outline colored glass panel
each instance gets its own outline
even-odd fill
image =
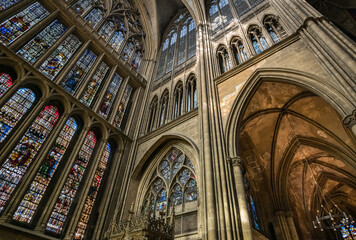
[[[99,31],[98,35],[99,34],[105,41],[108,41],[113,33],[115,29],[115,26],[113,22],[111,21],[107,21],[102,27]]]
[[[133,89],[130,85],[127,85],[123,96],[121,101],[118,107],[117,113],[115,118],[114,121],[114,125],[119,128],[120,128],[123,118],[125,114],[128,103],[130,99],[131,94]]]
[[[34,92],[29,89],[25,88],[21,88],[12,96],[0,110],[0,143],[5,139],[25,114],[33,104],[36,98]]]
[[[19,2],[21,0],[2,0],[0,4],[0,11],[10,7],[15,4]]]
[[[81,214],[80,219],[78,223],[74,239],[84,239],[85,231],[87,227],[88,222],[94,206],[103,177],[111,152],[111,147],[110,143],[107,143],[100,161],[95,173],[94,179],[89,190],[85,203],[84,207]]]
[[[13,81],[10,75],[6,73],[2,72],[0,72],[0,97],[8,90],[13,83]]]
[[[168,52],[167,58],[166,73],[169,73],[173,68],[174,54],[175,50],[175,46],[177,39],[177,35],[175,32],[172,37],[170,42],[170,46]]]
[[[13,216],[13,220],[26,223],[31,223],[41,201],[51,181],[53,176],[69,145],[78,127],[77,123],[73,118],[69,118],[63,128],[56,140],[56,141],[48,153],[46,158],[41,165],[34,179],[23,198]]]
[[[92,5],[92,2],[95,2],[91,0],[78,0],[74,5],[73,3],[72,9],[77,13],[81,15],[82,15],[90,9]]]
[[[108,115],[112,106],[112,104],[115,98],[121,83],[122,79],[119,75],[115,73],[109,86],[105,93],[104,97],[103,98],[99,107],[98,112],[102,117],[106,118]]]
[[[19,13],[18,13],[7,20],[0,25],[0,42],[4,44],[4,45],[8,45],[30,29],[37,23],[50,14],[40,3],[36,2],[25,9]]]
[[[93,52],[88,49],[85,50],[85,51],[76,63],[69,73],[66,78],[61,84],[62,87],[68,92],[73,95],[76,91],[83,80],[89,71],[91,67],[95,61],[97,57]]]
[[[157,198],[156,210],[159,211],[165,211],[167,207],[167,192],[164,188],[160,193]]]
[[[8,200],[30,165],[44,142],[51,132],[59,117],[59,113],[56,107],[49,105],[44,108],[19,142],[8,158],[3,164],[0,170],[0,212],[2,212]]]
[[[86,137],[78,155],[75,162],[70,171],[63,188],[57,200],[53,210],[46,226],[46,230],[55,234],[60,235],[64,228],[64,223],[66,222],[70,209],[80,185],[82,179],[87,166],[97,141],[96,136],[93,131],[89,131]]]
[[[257,214],[253,198],[252,197],[251,195],[250,198],[250,204],[252,216],[253,216],[254,224],[255,229],[259,230],[259,226],[258,221]]]
[[[163,182],[159,177],[153,184],[153,191],[157,193],[162,187],[163,186]]]
[[[132,60],[131,65],[136,71],[139,69],[141,61],[142,61],[142,52],[140,50],[136,50],[136,51]]]
[[[61,24],[59,20],[55,20],[41,32],[33,39],[17,52],[18,56],[19,55],[27,61],[32,64],[36,62],[56,41],[60,38],[67,29],[66,27]]]
[[[168,161],[165,160],[161,162],[160,168],[160,172],[163,177],[169,182],[170,178],[170,163],[169,165]]]
[[[180,185],[176,184],[173,188],[173,190],[171,196],[171,202],[173,202],[175,206],[182,204],[183,200],[183,194],[182,189]]]
[[[124,60],[130,60],[134,51],[134,45],[132,41],[129,41],[126,43],[121,55],[122,56]]]
[[[120,32],[115,32],[114,36],[112,38],[109,43],[114,50],[118,52],[122,43],[124,39],[124,35],[123,32],[119,31]]]
[[[80,100],[83,103],[88,106],[91,104],[99,88],[109,69],[109,68],[103,61],[98,68],[96,72],[88,84]]]
[[[254,48],[256,53],[258,54],[262,52],[263,51],[260,46],[255,37],[252,37],[252,41],[253,45]]]
[[[196,181],[194,179],[190,179],[188,183],[187,182],[187,187],[185,191],[185,202],[189,202],[197,200],[197,190]]]
[[[95,8],[94,9],[90,11],[88,15],[83,19],[88,22],[89,26],[93,28],[100,22],[103,16],[103,11],[101,9]]]
[[[185,185],[187,181],[188,181],[191,176],[191,172],[187,169],[184,169],[180,174],[179,178],[179,182],[183,185]]]
[[[177,65],[179,65],[183,63],[185,61],[186,57],[186,40],[187,30],[187,26],[183,26],[183,27],[180,32],[179,42],[178,47],[178,56]]]
[[[278,43],[280,40],[278,36],[274,30],[271,26],[267,26],[267,30],[269,33],[271,37],[274,42],[274,43]]]
[[[72,35],[69,35],[60,45],[43,64],[39,67],[39,71],[41,72],[50,79],[53,80],[56,76],[63,68],[65,65],[73,55],[82,43],[81,42],[76,36]]]

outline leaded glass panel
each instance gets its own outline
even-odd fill
[[[141,61],[142,61],[142,57],[143,57],[141,50],[136,50],[133,58],[131,64],[134,69],[137,70],[139,69]]]
[[[179,182],[184,186],[188,180],[191,176],[191,171],[187,169],[185,169],[180,173],[179,178]]]
[[[174,203],[175,206],[182,204],[183,200],[183,194],[181,186],[178,184],[176,184],[173,188],[171,195],[171,202]]]
[[[66,180],[54,207],[51,214],[46,226],[46,230],[55,234],[59,236],[62,232],[70,210],[75,197],[78,190],[85,171],[92,154],[97,141],[96,135],[93,131],[89,131],[87,134],[83,144]]]
[[[121,55],[125,61],[126,59],[127,61],[131,59],[133,53],[135,48],[134,47],[134,43],[130,40],[126,43]]]
[[[101,20],[103,16],[103,12],[102,10],[98,8],[93,8],[84,19],[88,24],[90,27],[95,28],[96,26]]]
[[[32,106],[36,98],[36,97],[33,91],[27,88],[20,88],[6,103],[0,110],[0,143],[5,139],[21,119],[24,115]]]
[[[19,55],[27,61],[32,64],[36,62],[58,39],[62,36],[67,29],[63,24],[61,24],[59,20],[56,20],[53,22],[42,31],[34,38],[16,53]]]
[[[177,64],[178,66],[184,62],[186,58],[186,40],[187,30],[187,26],[183,26],[183,27],[180,32],[180,35],[178,49],[178,59]]]
[[[228,0],[220,0],[219,4],[221,15],[222,21],[225,27],[226,26],[233,20],[232,10],[231,12],[230,6]]]
[[[124,33],[122,31],[118,31],[117,33],[116,31],[109,43],[114,50],[118,52],[122,43],[124,39]]]
[[[216,1],[214,1],[214,3],[210,6],[209,13],[210,17],[211,27],[213,34],[217,32],[218,30],[222,28],[221,19],[219,14],[218,7]]]
[[[196,35],[194,19],[193,21],[192,19],[189,25],[188,40],[188,59],[189,59],[194,56],[195,56],[196,52]]]
[[[156,210],[160,212],[163,211],[165,211],[167,207],[167,192],[164,188],[160,193],[157,198]]]
[[[77,13],[81,15],[85,15],[83,14],[85,13],[91,8],[92,4],[93,1],[91,0],[78,0],[72,7],[73,10]]]
[[[53,80],[56,76],[63,68],[65,65],[73,55],[82,43],[81,42],[76,36],[72,35],[69,35],[59,46],[43,64],[39,67],[39,71],[41,72],[50,79]]]
[[[45,159],[42,163],[33,181],[27,190],[23,198],[13,216],[13,220],[29,224],[32,222],[34,216],[38,209],[40,203],[51,181],[53,176],[57,169],[78,127],[77,123],[73,118],[69,118],[66,122],[56,141],[48,153]]]
[[[10,155],[1,167],[0,172],[0,213],[4,210],[6,204],[20,181],[32,162],[36,155],[51,132],[59,117],[58,109],[55,106],[47,105],[40,113],[16,146]]]
[[[0,4],[0,11],[3,10],[4,10],[19,2],[21,0],[2,0]]]
[[[113,102],[115,98],[121,83],[122,79],[117,73],[115,73],[107,90],[106,91],[104,96],[99,107],[98,112],[102,117],[107,118],[108,115],[112,106]]]
[[[197,190],[196,181],[194,179],[190,179],[188,183],[187,184],[187,188],[185,190],[184,197],[185,202],[189,202],[197,200]]]
[[[6,73],[2,72],[0,72],[0,97],[10,88],[13,83],[13,81],[10,75]]]
[[[177,35],[178,34],[174,33],[171,38],[170,42],[170,46],[169,47],[167,59],[166,72],[167,73],[171,72],[173,68],[174,58],[175,44],[177,39]]]
[[[161,55],[158,67],[157,74],[157,78],[159,78],[163,76],[165,67],[166,57],[168,49],[169,43],[169,38],[167,38],[164,43],[163,46]]]
[[[4,45],[8,45],[30,29],[37,23],[50,14],[39,2],[35,2],[25,9],[19,13],[11,17],[0,25],[0,42],[4,44]]]
[[[246,1],[248,0],[233,0],[233,2],[235,6],[237,12],[239,16],[241,16],[250,10],[250,8],[247,2]]]
[[[99,34],[105,41],[108,41],[113,33],[115,29],[115,26],[113,22],[112,21],[108,21],[104,23],[104,24],[99,31],[98,35]]]
[[[76,63],[69,73],[66,78],[61,84],[62,87],[68,92],[73,95],[76,91],[94,63],[97,57],[91,50],[87,49],[85,51],[80,58]]]
[[[121,101],[118,107],[118,108],[114,121],[114,125],[119,128],[121,127],[121,124],[123,120],[126,110],[133,88],[129,85],[127,85],[123,96]]]

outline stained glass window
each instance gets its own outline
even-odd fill
[[[36,98],[36,97],[33,91],[27,88],[20,88],[6,103],[0,110],[0,143],[5,139],[24,115],[32,106]]]
[[[8,73],[0,72],[0,97],[8,90],[13,83],[13,81],[11,77]]]
[[[183,194],[181,186],[178,184],[176,184],[173,188],[173,190],[171,196],[171,202],[174,203],[175,206],[182,204],[183,200]]]
[[[190,179],[188,183],[187,184],[187,188],[185,190],[184,194],[184,198],[185,202],[189,202],[197,200],[197,190],[196,181],[194,179]]]
[[[167,207],[167,191],[164,189],[163,188],[157,198],[156,210],[160,212],[161,211],[165,211]]]
[[[161,162],[160,171],[161,175],[168,181],[170,180],[170,172],[171,174],[170,163],[169,165],[168,161],[165,160]]]
[[[0,11],[10,7],[15,4],[19,2],[21,0],[2,0],[0,4]]]
[[[22,222],[29,224],[31,223],[41,201],[51,181],[53,176],[65,153],[78,127],[77,123],[74,118],[69,118],[66,122],[62,130],[56,140],[54,144],[48,153],[46,157],[42,163],[34,179],[30,186],[27,190],[23,198],[13,216],[13,219],[17,221]]]
[[[177,64],[178,66],[184,62],[186,58],[186,40],[187,30],[187,26],[183,26],[183,27],[180,32],[179,42],[178,47],[178,59]]]
[[[114,50],[118,52],[122,43],[124,39],[124,33],[122,31],[118,31],[117,33],[116,31],[109,43]]]
[[[253,221],[253,226],[256,230],[260,230],[258,222],[259,222],[256,209],[253,198],[252,196],[250,187],[248,182],[245,177],[244,180],[245,195],[246,199],[249,210],[249,214],[250,218],[252,223]]]
[[[190,24],[189,25],[188,42],[188,59],[189,59],[194,56],[195,56],[196,52],[196,33],[194,20],[191,20]]]
[[[232,12],[228,1],[229,0],[220,0],[219,2],[219,6],[221,14],[221,19],[225,27],[226,26],[233,20],[233,18]]]
[[[40,113],[19,142],[8,158],[1,167],[0,172],[0,212],[2,212],[7,202],[33,160],[44,142],[51,132],[59,117],[58,109],[54,106],[48,104]]]
[[[84,239],[85,231],[87,227],[88,222],[94,206],[103,177],[111,152],[111,147],[110,143],[107,143],[106,145],[98,166],[95,173],[93,182],[92,183],[87,196],[84,207],[81,214],[80,219],[78,223],[74,238],[75,239]]]
[[[103,62],[102,62],[96,71],[96,72],[88,84],[80,100],[83,103],[88,106],[90,106],[103,80],[107,74],[109,69],[109,67]]]
[[[254,225],[255,229],[259,230],[259,227],[257,215],[254,202],[252,197],[251,195],[249,200],[250,200],[251,213],[253,217],[254,223]]]
[[[175,46],[177,38],[177,34],[175,33],[174,33],[171,38],[170,45],[169,47],[167,59],[166,72],[167,73],[171,71],[172,71],[173,67],[174,56]]]
[[[233,2],[235,6],[237,12],[239,16],[241,16],[250,10],[250,8],[247,2],[247,0],[233,0]]]
[[[32,64],[36,62],[58,39],[62,36],[67,29],[66,27],[61,24],[59,20],[56,20],[53,22],[42,31],[34,38],[29,42],[21,49],[17,52],[17,54],[24,58],[27,61]]]
[[[118,108],[114,121],[114,125],[119,128],[120,128],[126,111],[128,109],[126,109],[128,105],[133,88],[129,85],[127,85],[123,96],[121,101],[118,107]]]
[[[76,36],[72,35],[69,35],[59,46],[43,64],[39,67],[39,71],[46,75],[49,79],[53,80],[56,76],[63,68],[65,65],[73,55],[82,43],[81,42]]]
[[[157,79],[163,76],[164,73],[166,57],[168,49],[169,43],[169,38],[167,38],[164,43],[163,46],[160,59],[157,72]]]
[[[91,50],[87,49],[85,51],[76,63],[69,73],[66,78],[61,84],[62,87],[68,92],[73,95],[76,91],[83,80],[89,71],[91,67],[95,61],[97,57]]]
[[[4,44],[4,45],[8,45],[34,26],[37,23],[50,14],[40,3],[36,2],[25,9],[19,13],[18,13],[7,20],[0,25],[0,42]]]
[[[100,22],[103,16],[103,12],[102,10],[98,8],[93,8],[84,19],[86,21],[87,21],[89,26],[93,28]]]
[[[88,11],[91,8],[92,4],[93,1],[91,0],[78,0],[74,5],[73,3],[72,9],[77,13],[81,15],[85,15],[83,14]]]
[[[105,22],[103,26],[101,28],[98,33],[105,41],[108,41],[113,33],[115,29],[115,26],[113,22],[112,21],[109,21]]]
[[[87,134],[83,144],[73,166],[72,167],[59,196],[49,219],[46,226],[46,230],[53,233],[57,235],[61,234],[64,228],[64,223],[66,222],[70,209],[80,185],[82,179],[87,166],[97,141],[96,135],[93,131],[89,131]]]
[[[121,55],[124,59],[125,60],[130,60],[134,51],[134,44],[131,39],[130,41],[129,39],[128,43],[127,41]]]
[[[136,50],[131,62],[131,66],[136,70],[138,70],[140,66],[142,60],[143,54],[142,56],[142,51],[140,50]]]
[[[121,83],[122,79],[117,73],[115,73],[107,90],[106,91],[104,96],[101,102],[99,107],[98,112],[102,117],[106,118],[108,115],[112,106],[112,104],[115,98]]]

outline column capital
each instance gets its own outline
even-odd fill
[[[240,156],[230,157],[228,155],[227,160],[227,161],[232,167],[239,166],[241,168],[243,168],[242,160]]]
[[[356,110],[354,110],[352,114],[349,115],[344,118],[343,123],[344,125],[350,128],[355,125],[356,125]]]

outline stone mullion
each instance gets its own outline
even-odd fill
[[[228,45],[227,49],[228,53],[229,57],[230,55],[230,60],[231,64],[230,69],[232,69],[232,68],[237,66],[238,65],[237,63],[237,59],[235,59],[233,52],[233,51],[232,47],[234,46]]]
[[[68,74],[70,71],[74,66],[85,51],[89,46],[91,42],[91,40],[89,40],[85,42],[71,59],[67,62],[66,66],[64,66],[62,70],[53,80],[57,85],[61,85],[60,84]]]
[[[64,165],[63,166],[63,170],[61,173],[55,188],[50,196],[47,200],[47,203],[42,211],[37,223],[35,230],[45,231],[45,229],[48,219],[49,219],[52,212],[54,206],[64,185],[70,171],[84,142],[84,140],[90,128],[88,126],[84,126],[79,134],[78,139],[74,142],[71,144],[76,144],[73,148],[70,155],[68,156]]]
[[[129,80],[129,77],[128,77],[124,79],[123,78],[122,83],[121,83],[112,105],[111,112],[111,114],[109,111],[108,119],[108,123],[109,121],[112,125],[114,120],[114,119],[117,113],[117,110],[122,98]]]
[[[27,43],[28,42],[33,38],[41,31],[46,28],[49,24],[57,18],[59,13],[59,10],[56,10],[43,19],[35,25],[29,30],[10,44],[8,46],[9,49],[15,52],[20,48],[23,43]]]
[[[30,184],[32,183],[37,172],[40,166],[47,156],[49,151],[53,146],[55,142],[67,120],[69,115],[68,113],[63,113],[59,120],[52,130],[49,137],[45,141],[42,145],[32,162],[31,166],[27,169],[26,173],[23,177],[23,179],[18,185],[11,199],[11,205],[9,204],[4,212],[4,217],[6,214],[7,221],[11,221],[11,218],[16,210]]]
[[[138,107],[138,99],[140,95],[141,92],[145,92],[143,88],[136,88],[138,89],[133,89],[129,101],[133,102],[132,103],[130,109],[131,110],[126,109],[124,114],[129,114],[129,116],[127,118],[125,129],[122,129],[123,132],[129,133],[129,129],[130,129],[134,122],[135,121],[131,121],[134,115],[136,109],[139,110]],[[142,100],[141,103],[143,104]]]
[[[23,87],[24,82],[26,81],[26,77],[21,78],[23,79],[16,79],[7,91],[3,93],[3,94],[0,98],[0,108],[3,107],[4,104],[7,103],[10,98],[22,87]]]
[[[89,163],[90,169],[87,168],[83,176],[83,180],[79,186],[78,190],[75,197],[77,204],[72,204],[71,208],[75,206],[74,212],[67,218],[68,223],[66,233],[64,239],[73,239],[76,228],[86,200],[87,196],[95,175],[96,170],[98,166],[103,155],[103,152],[108,139],[101,139],[97,144],[97,148],[91,157]],[[98,200],[100,199],[95,199]]]
[[[152,123],[151,119],[153,119],[153,116],[154,108],[152,103],[149,107],[148,113],[147,117],[148,115],[147,121],[145,125],[144,132],[148,133],[149,132],[151,131],[151,127]]]
[[[261,30],[261,37],[264,37],[267,42],[269,48],[275,44],[271,36],[267,30],[264,25],[262,25]],[[264,49],[262,46],[262,43],[261,45],[262,49],[266,50],[268,49]]]
[[[104,84],[102,85],[101,92],[99,92],[99,89],[97,95],[98,93],[97,99],[95,103],[92,108],[94,112],[98,112],[97,111],[101,103],[102,99],[103,98],[108,87],[109,86],[114,75],[115,74],[118,67],[116,64],[111,70],[110,73],[107,77],[107,81],[104,81]]]
[[[271,26],[274,31],[277,35],[280,41],[282,40],[282,38],[279,32],[276,28],[274,24],[272,23],[271,22]]]
[[[92,66],[89,72],[85,78],[82,82],[74,95],[74,97],[75,97],[79,100],[82,95],[83,92],[86,88],[88,84],[96,72],[98,68],[102,61],[105,54],[106,53],[102,53],[96,60],[94,64]]]
[[[33,65],[34,68],[39,68],[42,63],[56,50],[59,46],[68,36],[74,32],[75,28],[75,26],[72,26],[47,50]]]
[[[237,51],[238,56],[240,57],[241,63],[247,60],[242,56],[242,55],[240,51],[238,42],[235,44],[234,45]],[[238,62],[238,58],[237,60],[236,58],[236,62]],[[237,58],[237,56],[235,57]],[[238,64],[240,64],[239,62]]]
[[[153,119],[150,131],[152,131],[156,129],[157,127],[157,120],[159,117],[159,103],[157,100],[157,103],[155,107],[154,108],[154,112]]]
[[[184,103],[182,92],[183,90],[183,86],[182,86],[179,91],[179,101],[178,106],[179,112],[179,116],[182,116],[183,113]]]

